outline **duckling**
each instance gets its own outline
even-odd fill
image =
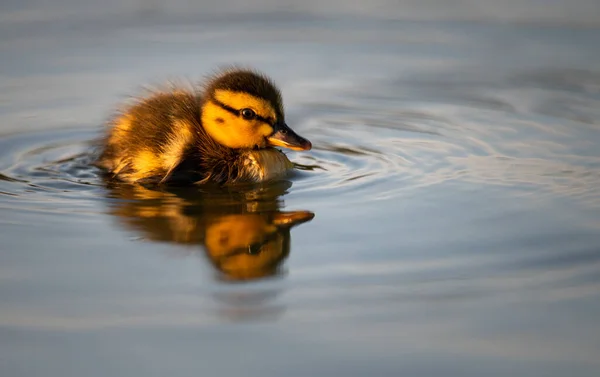
[[[189,90],[177,88],[152,94],[127,108],[112,120],[107,137],[103,140],[102,151],[96,164],[124,182],[148,184],[183,184],[215,182],[219,184],[228,184],[240,182],[258,183],[283,177],[294,165],[277,147],[306,151],[312,148],[310,141],[298,135],[286,124],[281,93],[274,83],[266,76],[253,70],[239,69],[226,69],[212,77],[202,90]]]

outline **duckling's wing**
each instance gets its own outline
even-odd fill
[[[125,111],[113,120],[111,129],[105,142],[105,148],[97,164],[105,168],[117,177],[125,181],[156,184],[170,181],[184,160],[187,153],[195,142],[196,130],[199,126],[199,106],[197,96],[192,93],[178,91],[167,93],[159,93],[143,100]]]

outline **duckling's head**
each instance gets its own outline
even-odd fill
[[[270,79],[261,74],[248,70],[227,70],[211,80],[207,87],[202,104],[202,123],[204,128],[213,139],[224,146],[235,149],[250,148],[284,147],[295,150],[310,150],[312,146],[308,140],[296,134],[285,122],[281,93]]]

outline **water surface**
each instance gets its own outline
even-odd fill
[[[349,14],[278,13],[224,14],[219,17],[149,11],[91,15],[75,8],[67,22],[53,22],[54,12],[38,19],[25,12],[0,26],[0,254],[0,367],[3,376],[185,376],[193,374],[229,376],[305,376],[309,375],[596,376],[600,370],[600,148],[600,52],[597,28],[568,24],[510,23],[437,20],[395,20]],[[91,164],[94,141],[120,101],[141,91],[140,86],[176,78],[195,81],[221,64],[244,63],[267,72],[282,86],[289,125],[313,142],[313,151],[288,155],[303,168],[286,181],[249,188],[154,190],[107,182]]]

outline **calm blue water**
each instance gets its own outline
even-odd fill
[[[132,2],[87,8],[64,0],[59,5],[10,3],[0,6],[0,375],[4,376],[367,376],[597,376],[600,371],[600,112],[600,47],[593,1],[534,8],[535,1],[509,5],[404,6],[361,9],[344,5],[308,3],[291,9],[264,1],[253,10],[246,5],[220,5],[205,12],[177,3],[171,8]],[[92,141],[102,134],[103,125],[121,101],[139,93],[142,86],[177,79],[195,82],[222,64],[244,63],[270,74],[282,88],[289,125],[312,141],[315,149],[306,153],[289,152],[289,158],[305,167],[288,181],[249,189],[153,191],[126,185],[107,185],[90,163],[93,157]],[[260,242],[258,253],[232,254],[212,246],[210,240],[225,229],[239,246]],[[300,223],[268,233],[265,229],[289,216]]]

